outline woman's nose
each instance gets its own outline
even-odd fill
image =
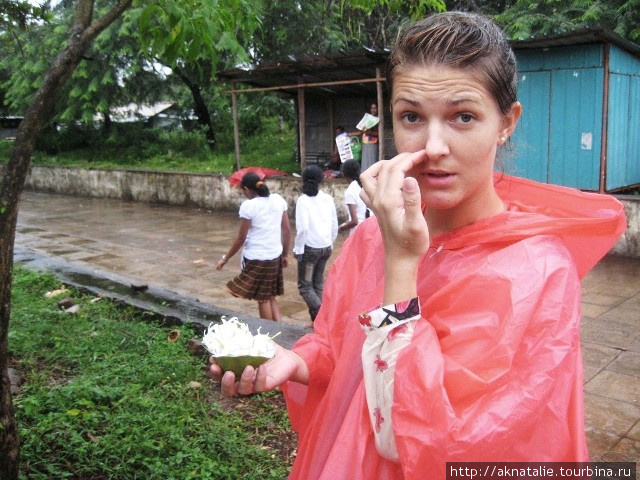
[[[448,144],[444,130],[441,126],[435,125],[431,125],[427,128],[427,132],[425,144],[425,150],[431,159],[433,159],[448,155],[449,151]]]

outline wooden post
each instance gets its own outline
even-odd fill
[[[304,88],[299,86],[297,94],[298,104],[299,133],[300,165],[301,172],[306,166],[306,145],[305,130],[306,126],[305,111],[305,105]]]
[[[333,97],[329,97],[328,105],[329,115],[329,120],[328,124],[330,136],[329,152],[333,152],[333,150],[335,139],[335,128],[336,128],[334,120],[335,112],[335,107]]]
[[[384,116],[385,108],[383,94],[383,88],[382,83],[379,79],[376,83],[377,95],[378,115],[379,119],[378,130],[378,152],[379,156],[378,160],[383,160],[385,157],[384,147],[385,143],[385,127]],[[381,71],[380,67],[376,67],[376,78],[381,78]]]
[[[241,169],[241,165],[240,153],[239,134],[238,116],[237,109],[237,96],[235,92],[235,82],[233,82],[232,85],[233,90],[232,95],[232,111],[234,131],[234,142],[236,161],[236,171]]]

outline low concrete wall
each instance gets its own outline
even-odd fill
[[[130,170],[114,171],[106,170],[32,166],[26,181],[26,188],[34,190],[82,196],[113,198],[173,205],[195,206],[200,208],[237,210],[244,197],[239,189],[230,187],[227,175],[191,174],[171,172],[139,171]],[[613,253],[630,257],[640,257],[640,197],[630,196],[616,196],[624,205],[628,223],[628,229],[613,248]],[[286,176],[267,178],[267,184],[271,191],[280,193],[289,203],[291,213],[295,211],[295,202],[300,194],[302,183],[300,178]],[[346,215],[343,204],[347,181],[340,179],[324,181],[322,189],[334,197],[340,220],[344,219]]]
[[[640,258],[640,196],[621,195],[615,197],[623,203],[627,220],[627,228],[624,234],[618,241],[612,250],[612,252],[622,256]]]
[[[187,173],[150,171],[83,169],[64,167],[52,167],[32,166],[24,186],[31,190],[82,196],[119,199],[172,205],[191,206],[208,209],[237,210],[245,198],[240,189],[229,186],[228,176],[217,174],[191,174]],[[291,176],[280,177],[268,177],[266,182],[270,191],[279,193],[287,200],[291,212],[295,212],[295,202],[301,193],[302,179]],[[322,185],[322,190],[334,197],[340,220],[345,219],[344,202],[344,192],[349,184],[343,179],[328,179]]]

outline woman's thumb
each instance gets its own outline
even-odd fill
[[[421,206],[421,196],[417,180],[412,177],[406,177],[403,182],[403,186],[402,190],[406,221],[412,223],[415,221],[423,221]]]

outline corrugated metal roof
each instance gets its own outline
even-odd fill
[[[376,89],[375,82],[371,82],[376,73],[376,67],[384,67],[389,54],[389,49],[374,49],[362,47],[358,50],[329,55],[320,55],[304,54],[290,57],[286,60],[264,64],[248,69],[236,69],[228,70],[219,74],[219,78],[227,81],[240,83],[259,88],[278,88],[294,95],[298,84],[311,84],[325,94],[375,95]],[[340,82],[346,82],[342,85],[336,84]]]
[[[302,83],[314,87],[309,93],[332,95],[351,95],[368,96],[375,95],[377,85],[370,80],[375,78],[376,67],[383,67],[382,74],[391,49],[360,48],[356,50],[329,55],[300,54],[281,61],[263,64],[252,68],[227,70],[219,74],[220,79],[261,89],[271,89],[296,94],[297,85]],[[590,28],[511,42],[515,50],[564,46],[595,43],[612,43],[634,55],[640,57],[640,47],[614,32],[601,28]],[[338,86],[337,82],[348,82]]]
[[[640,57],[640,46],[613,32],[602,28],[587,28],[578,30],[550,35],[534,37],[530,39],[516,41],[512,42],[513,49],[526,49],[552,47],[597,43],[611,43],[636,56]]]

